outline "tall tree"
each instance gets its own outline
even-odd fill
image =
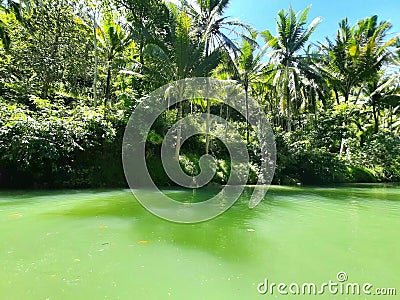
[[[376,76],[367,83],[363,89],[363,91],[367,96],[367,105],[372,108],[372,115],[374,123],[374,132],[378,134],[379,128],[381,111],[386,108],[387,109],[394,108],[400,105],[400,96],[398,93],[398,86],[395,84],[396,78],[395,76],[390,77],[386,77],[381,73]]]
[[[139,54],[139,60],[141,65],[145,65],[144,55],[145,49],[148,44],[156,44],[161,47],[163,47],[163,41],[169,40],[171,35],[170,20],[170,12],[164,1],[160,0],[115,0],[118,7],[126,10],[126,18],[134,39],[138,46]]]
[[[261,33],[267,45],[272,49],[272,53],[270,61],[272,65],[275,74],[274,79],[275,86],[282,95],[282,106],[286,111],[288,123],[287,129],[291,131],[291,125],[293,101],[298,97],[299,87],[301,78],[304,74],[302,68],[308,65],[302,63],[304,56],[298,53],[303,50],[310,37],[320,22],[321,18],[316,18],[306,27],[308,14],[311,7],[310,6],[296,14],[291,6],[288,11],[284,10],[279,11],[276,21],[276,34],[275,36],[268,30]]]
[[[66,92],[79,93],[86,88],[90,79],[91,44],[90,37],[90,31],[75,14],[75,9],[72,4],[64,0],[51,1],[43,0],[39,5],[31,6],[31,12],[24,15],[24,19],[22,23],[13,18],[9,25],[11,29],[10,34],[11,43],[10,50],[10,58],[6,66],[7,76],[4,80],[13,86],[15,91],[26,95],[35,94],[45,98],[57,90]]]
[[[104,102],[105,106],[110,100],[111,94],[111,87],[112,71],[114,60],[123,54],[126,49],[130,46],[133,41],[133,37],[130,33],[123,29],[122,25],[116,20],[114,15],[110,13],[106,13],[104,20],[104,25],[99,28],[100,30],[99,38],[100,48],[104,53],[106,60],[106,71],[105,97]]]
[[[254,31],[251,36],[243,39],[239,48],[239,55],[234,61],[226,60],[219,67],[216,71],[218,74],[225,73],[227,77],[238,81],[243,88],[245,93],[246,127],[246,139],[249,143],[249,134],[250,130],[249,119],[249,113],[248,98],[251,90],[251,86],[261,82],[263,78],[267,63],[263,62],[265,53],[268,48],[265,46],[260,49],[258,45],[253,42],[256,38],[257,35]]]
[[[234,41],[229,37],[228,32],[237,36],[242,36],[243,40],[246,36],[242,34],[242,30],[250,31],[250,27],[242,23],[227,16],[223,15],[229,4],[229,0],[197,0],[194,2],[182,1],[184,7],[188,13],[193,19],[194,32],[199,42],[200,43],[204,44],[204,51],[206,56],[210,55],[215,49],[220,49],[227,54],[227,57],[231,59],[239,54],[240,50]],[[206,155],[209,151],[210,136],[209,133],[209,117],[207,117],[206,123]],[[206,99],[207,107],[207,114],[210,115],[210,108],[211,104],[210,99]]]
[[[360,88],[375,78],[381,69],[390,59],[392,55],[390,48],[396,41],[396,37],[386,41],[387,32],[392,26],[388,21],[378,23],[378,16],[373,16],[360,21],[351,28],[347,19],[343,19],[339,24],[339,29],[334,43],[327,38],[327,44],[321,44],[321,49],[325,56],[319,68],[330,84],[333,88],[339,104],[339,91],[342,95],[345,103],[349,102],[350,97],[356,87]],[[340,154],[344,152],[346,140],[343,136],[341,145]],[[359,89],[358,95],[362,92]]]
[[[208,76],[213,69],[216,68],[220,60],[220,53],[219,49],[215,49],[211,54],[205,56],[205,43],[198,40],[198,37],[195,33],[195,29],[193,20],[190,15],[183,10],[179,11],[175,10],[175,17],[174,30],[171,43],[172,47],[172,51],[165,50],[165,47],[161,47],[156,44],[148,44],[144,50],[145,55],[159,61],[161,70],[166,68],[169,77],[168,82],[194,77],[201,77]],[[176,150],[176,156],[178,159],[181,137],[180,132],[178,127]],[[183,114],[183,103],[179,101],[178,108],[178,118],[182,118]]]
[[[222,48],[227,53],[238,54],[240,51],[235,43],[230,36],[234,35],[246,38],[242,30],[248,32],[251,30],[250,26],[224,15],[225,12],[229,5],[229,0],[197,0],[194,2],[190,2],[183,0],[183,5],[187,12],[193,19],[194,33],[197,35],[198,41],[204,43],[205,47],[204,48],[205,54],[208,55],[218,48]]]
[[[395,44],[396,38],[386,41],[387,32],[392,26],[388,21],[377,23],[377,16],[373,16],[360,21],[351,28],[346,18],[339,23],[339,29],[336,36],[335,43],[327,38],[327,43],[320,45],[321,49],[325,55],[325,59],[320,66],[321,71],[336,91],[341,93],[347,103],[352,92],[357,87],[375,77],[385,63],[390,59],[391,53],[389,47]]]

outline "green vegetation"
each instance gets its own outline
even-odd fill
[[[257,99],[268,115],[276,136],[278,159],[274,182],[280,184],[400,181],[400,39],[389,32],[391,25],[388,21],[379,21],[377,16],[368,17],[351,26],[346,19],[340,21],[336,37],[314,44],[308,42],[320,20],[307,21],[309,7],[297,14],[291,8],[278,12],[276,27],[260,32],[225,15],[229,0],[198,0],[194,3],[183,0],[179,6],[160,0],[117,0],[113,1],[43,0],[0,1],[0,187],[82,187],[125,186],[121,160],[121,146],[124,129],[132,110],[148,93],[165,84],[188,77],[210,76],[225,80],[235,80],[245,93]],[[251,128],[235,110],[210,99],[194,99],[190,102],[173,106],[158,119],[147,139],[148,166],[156,182],[161,185],[173,184],[162,169],[160,150],[164,134],[176,121],[192,112],[210,112],[229,120],[242,135],[251,156],[250,184],[256,182],[259,163],[257,144]],[[189,139],[181,146],[180,159],[183,170],[189,174],[198,174],[198,158],[206,152],[217,158],[216,182],[224,184],[229,176],[230,164],[228,152],[218,139],[206,135]]]

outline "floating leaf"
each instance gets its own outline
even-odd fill
[[[142,240],[137,243],[142,244],[147,244],[151,242],[147,240],[146,240]]]
[[[13,213],[15,214],[10,214],[7,216],[12,217],[22,217],[22,214],[18,213]]]

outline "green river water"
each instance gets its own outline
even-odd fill
[[[210,221],[193,225],[177,224],[162,220],[146,211],[133,197],[129,190],[117,190],[0,192],[0,299],[251,299],[389,299],[398,299],[400,294],[400,185],[358,185],[337,187],[272,187],[263,202],[253,210],[247,207],[248,192],[226,213]],[[286,284],[312,282],[318,286],[330,280],[338,282],[337,272],[347,273],[346,283],[372,283],[371,294],[378,288],[397,288],[397,296],[357,295],[330,294],[327,290],[321,296],[283,295],[274,290],[263,295],[257,291],[258,284],[265,281]],[[193,199],[193,192],[172,189],[165,192],[177,199]],[[196,198],[204,199],[216,192],[209,190],[197,191]]]

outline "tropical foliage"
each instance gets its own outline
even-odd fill
[[[310,6],[297,13],[292,7],[279,11],[275,27],[259,32],[225,13],[230,0],[211,0],[181,1],[177,4],[160,0],[111,0],[107,1],[49,0],[8,1],[0,1],[0,186],[29,187],[68,187],[121,186],[125,184],[121,163],[121,142],[124,129],[133,108],[151,92],[162,85],[184,78],[211,76],[236,83],[246,96],[255,98],[269,117],[276,137],[278,160],[274,182],[281,184],[392,181],[400,181],[400,37],[392,33],[390,21],[380,21],[377,16],[371,16],[350,25],[346,18],[340,21],[336,36],[317,43],[309,42],[321,19],[307,20]],[[146,155],[151,173],[158,184],[173,184],[163,171],[159,155],[164,135],[175,122],[186,115],[197,112],[208,112],[226,118],[240,132],[247,145],[251,159],[249,182],[255,183],[260,162],[257,152],[257,142],[252,127],[232,108],[212,99],[195,98],[172,106],[157,120],[147,138],[148,145]],[[193,175],[199,172],[199,157],[208,152],[217,158],[217,171],[213,180],[224,184],[229,177],[230,163],[229,153],[222,143],[209,132],[210,125],[208,121],[205,135],[191,138],[182,145],[178,133],[176,156],[185,172]]]

